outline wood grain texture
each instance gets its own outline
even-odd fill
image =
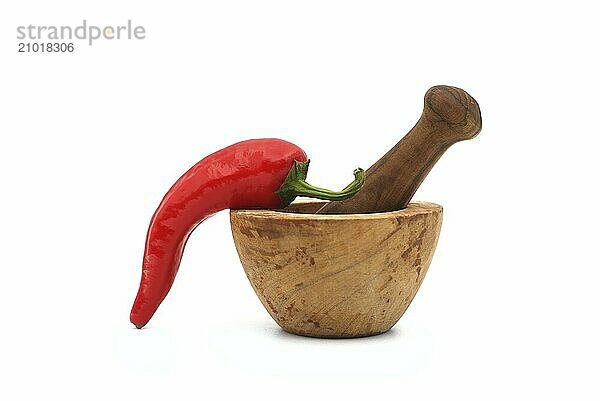
[[[402,316],[418,290],[428,269],[437,243],[442,221],[442,207],[431,203],[412,203],[404,210],[385,213],[342,215],[318,215],[314,213],[323,203],[316,202],[292,206],[292,210],[300,213],[263,210],[239,210],[230,212],[231,227],[236,248],[249,281],[268,312],[286,332],[307,336],[333,338],[361,337],[382,333],[390,329]]]
[[[437,161],[452,144],[475,137],[481,131],[481,116],[478,104],[468,93],[461,89],[448,86],[435,86],[428,90],[425,96],[422,116],[408,134],[378,161],[366,171],[366,181],[361,190],[351,199],[325,204],[317,213],[363,213],[400,210],[408,204],[419,186]]]

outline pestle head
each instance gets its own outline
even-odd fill
[[[466,91],[455,87],[441,85],[430,88],[425,95],[422,119],[433,126],[443,125],[445,129],[436,129],[435,131],[443,137],[444,142],[452,143],[473,138],[481,131],[482,125],[481,115],[479,107],[474,98],[469,95]]]

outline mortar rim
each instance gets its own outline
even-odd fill
[[[244,209],[230,210],[231,217],[258,219],[275,219],[296,221],[317,220],[335,221],[356,220],[383,220],[393,218],[405,218],[417,215],[436,213],[443,213],[443,206],[431,202],[419,201],[410,202],[406,208],[400,210],[385,212],[342,214],[324,214],[306,213],[291,211],[272,209]],[[310,204],[324,204],[328,202],[310,201],[304,201],[293,203],[292,206],[296,206]]]

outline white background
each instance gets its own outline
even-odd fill
[[[281,1],[96,1],[3,1],[0,10],[0,165],[1,183],[0,398],[4,400],[37,399],[222,399],[236,394],[247,399],[458,399],[598,399],[599,349],[598,175],[599,29],[593,2],[485,2]],[[424,91],[436,83],[463,87],[481,104],[484,129],[476,139],[451,148],[432,171],[414,198],[442,204],[445,208],[443,230],[428,276],[409,310],[392,331],[382,336],[355,340],[317,340],[286,335],[275,325],[252,291],[235,254],[226,211],[205,222],[190,238],[175,286],[146,330],[131,327],[127,317],[138,286],[147,223],[163,194],[186,169],[207,154],[241,139],[278,136],[301,145],[312,159],[310,181],[333,189],[345,186],[356,166],[368,167],[403,136],[420,116]],[[94,25],[121,25],[129,19],[146,28],[147,38],[141,41],[97,41],[92,47],[78,41],[72,54],[17,54],[17,25],[80,25],[84,18]]]

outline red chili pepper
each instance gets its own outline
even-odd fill
[[[278,139],[257,139],[240,142],[213,153],[199,162],[178,179],[165,196],[152,217],[147,234],[140,286],[130,316],[131,321],[138,329],[147,324],[169,291],[177,273],[186,241],[190,234],[203,220],[224,209],[254,208],[278,208],[288,206],[296,196],[307,196],[331,200],[339,200],[351,197],[359,190],[364,181],[364,171],[358,169],[354,172],[355,180],[341,192],[335,192],[308,185],[305,180],[309,162],[304,151],[294,144]]]

